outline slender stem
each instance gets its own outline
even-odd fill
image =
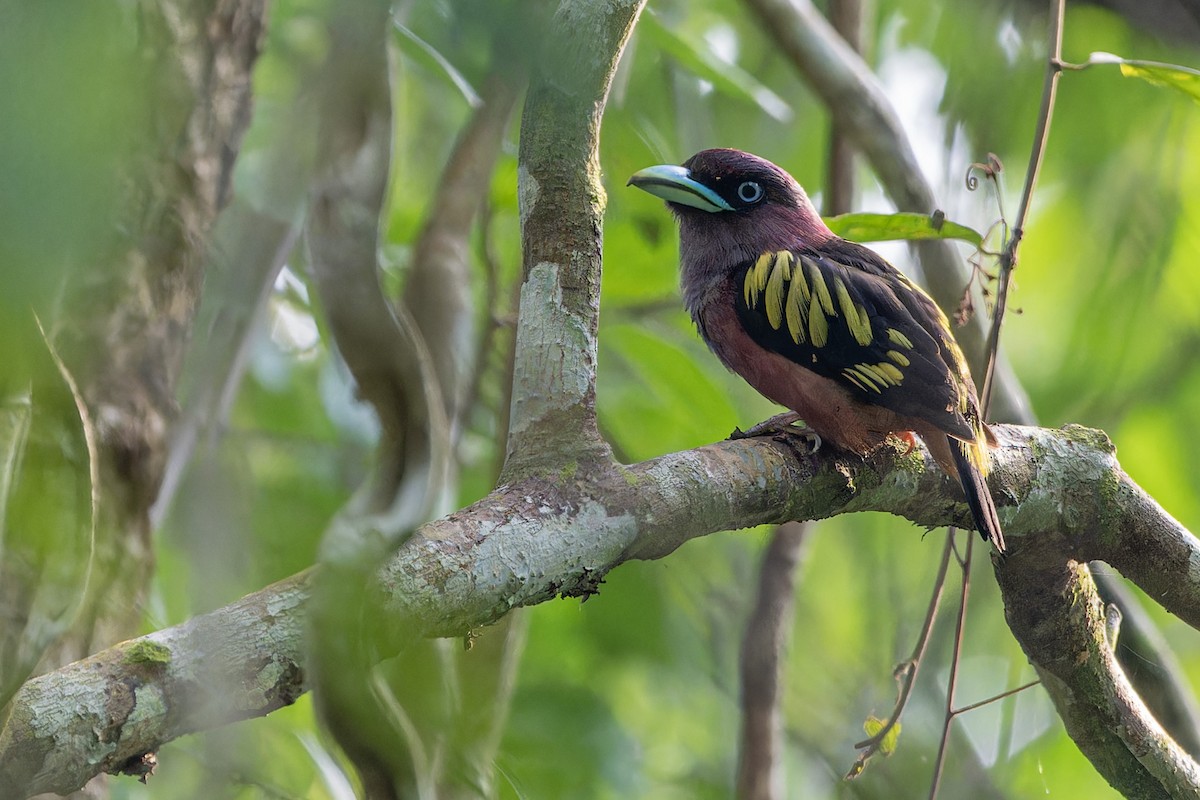
[[[1061,58],[1065,0],[1050,0],[1049,54],[1037,124],[1016,220],[1001,256],[995,307],[986,345],[987,359],[981,391],[981,412],[986,419],[991,398],[998,355],[999,343],[1011,280],[1038,176],[1045,154],[1054,107],[1058,82],[1063,66]],[[968,536],[966,555],[962,560],[963,578],[953,656],[947,689],[946,710],[929,796],[931,800],[936,798],[943,770],[950,728],[957,713],[954,708],[954,702],[970,582],[970,566],[974,540]]]
[[[929,643],[953,550],[954,530],[952,527],[948,532],[923,625],[919,637],[909,661],[904,664],[902,683],[897,701],[884,727],[873,736],[854,745],[856,749],[868,748],[868,752],[860,756],[860,761],[872,755],[879,745],[898,721],[908,701]]]
[[[986,345],[987,360],[981,394],[982,409],[985,416],[990,402],[998,353],[999,339],[1006,308],[1012,272],[1017,263],[1017,255],[1038,175],[1044,158],[1055,101],[1058,82],[1063,68],[1061,57],[1065,0],[1051,0],[1050,29],[1049,35],[1050,49],[1037,125],[1017,216],[1011,235],[1000,257],[1000,268],[995,307]]]
[[[946,700],[946,709],[929,796],[930,800],[935,800],[939,787],[944,764],[949,735],[949,730],[955,716],[954,704],[966,616],[968,605],[970,581],[970,568],[974,545],[974,536],[968,532],[965,558],[964,556],[960,599]]]
[[[1040,684],[1042,682],[1036,679],[1022,685],[993,696],[967,705],[952,711],[952,716],[957,716],[998,701]]]
[[[1050,48],[1039,115],[1030,158],[1016,220],[1000,258],[1000,268],[995,307],[986,345],[987,359],[981,395],[982,414],[986,417],[991,397],[998,355],[999,339],[1007,304],[1012,272],[1017,262],[1017,254],[1048,139],[1059,77],[1062,70],[1061,55],[1065,0],[1051,0],[1050,29],[1049,36]],[[947,689],[946,710],[930,791],[930,800],[936,798],[943,769],[950,728],[957,713],[954,708],[954,701],[970,583],[970,566],[974,540],[968,536],[966,555],[962,560],[963,578],[953,656]]]
[[[1000,258],[1000,268],[995,307],[986,345],[987,360],[981,394],[982,413],[986,417],[991,397],[998,354],[999,340],[1006,308],[1011,279],[1037,179],[1046,151],[1059,77],[1063,68],[1061,55],[1065,0],[1051,0],[1050,29],[1049,35],[1050,49],[1037,125],[1016,221]],[[970,583],[970,566],[974,540],[968,536],[966,555],[962,560],[963,578],[953,656],[947,689],[946,710],[929,796],[931,800],[936,798],[944,765],[950,727],[958,713],[982,704],[974,704],[956,711],[954,701]]]

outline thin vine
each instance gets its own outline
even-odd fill
[[[986,420],[992,394],[999,344],[1011,283],[1011,275],[1018,262],[1018,252],[1037,180],[1044,159],[1055,103],[1058,82],[1063,68],[1062,47],[1065,0],[1050,0],[1049,53],[1039,114],[1016,220],[1010,231],[1005,227],[1006,238],[1000,255],[995,302],[986,348],[987,360],[980,394],[981,410]],[[1016,692],[1019,688],[993,698],[956,709],[954,705],[970,582],[969,575],[974,539],[969,536],[965,555],[962,561],[963,577],[951,668],[947,686],[945,715],[929,793],[930,800],[936,800],[943,772],[950,729],[956,717],[966,711]],[[968,174],[969,188],[972,175]]]

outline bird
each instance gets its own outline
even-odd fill
[[[680,165],[660,164],[637,171],[627,183],[665,200],[679,224],[681,290],[684,304],[705,343],[723,364],[767,398],[789,409],[788,421],[799,419],[823,442],[864,457],[879,449],[891,435],[913,446],[916,433],[946,474],[959,480],[978,532],[1002,555],[1007,551],[994,500],[986,483],[996,438],[983,418],[972,376],[945,314],[924,291],[873,250],[835,235],[825,224],[802,187],[789,173],[767,160],[737,149],[704,149]]]

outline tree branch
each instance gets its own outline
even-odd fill
[[[1117,662],[1113,651],[1115,643],[1106,636],[1106,615],[1085,564],[1073,561],[1043,561],[1052,549],[1038,542],[1036,547],[1017,552],[997,575],[1002,589],[1008,596],[1020,596],[1023,602],[1006,604],[1007,621],[1038,673],[1072,739],[1104,778],[1126,798],[1200,797],[1200,768],[1163,730],[1144,705]]]
[[[366,0],[334,12],[329,22],[332,45],[321,80],[319,152],[323,168],[314,190],[306,237],[311,256],[313,273],[337,347],[354,377],[361,396],[372,404],[382,427],[382,441],[372,482],[359,494],[355,508],[359,513],[389,515],[379,529],[392,538],[427,519],[449,462],[448,423],[434,364],[415,321],[402,308],[394,308],[381,289],[378,272],[379,221],[386,195],[392,142],[391,107],[387,45],[388,4]]]
[[[113,646],[93,656],[28,681],[17,693],[9,723],[0,735],[0,797],[19,798],[43,792],[67,794],[102,772],[116,773],[127,762],[179,736],[264,714],[293,702],[305,689],[302,678],[302,635],[309,576],[306,572],[269,586],[234,603],[171,628]]]
[[[1119,610],[1122,620],[1117,649],[1118,661],[1138,693],[1170,735],[1195,759],[1200,754],[1200,706],[1178,658],[1166,640],[1161,630],[1135,595],[1119,576],[1109,573],[1104,565],[1090,565],[1101,601]]]
[[[491,329],[477,342],[473,333],[475,281],[469,256],[471,232],[487,201],[496,164],[513,111],[524,84],[524,71],[503,57],[497,34],[493,40],[493,67],[480,88],[481,101],[458,136],[442,172],[416,242],[401,301],[426,342],[449,422],[444,446],[452,450],[459,441],[475,390],[468,387],[482,370]],[[472,797],[494,782],[494,764],[523,641],[521,616],[512,614],[465,652],[458,642],[443,640],[406,648],[401,657],[379,670],[379,680],[394,673],[400,677],[387,682],[398,704],[404,709],[411,727],[405,731],[409,750],[426,752],[428,780],[436,797]],[[443,512],[457,492],[457,465],[452,459],[448,475],[439,488]],[[342,625],[336,625],[330,635],[342,637]],[[397,749],[385,739],[380,745]]]
[[[532,75],[521,124],[518,188],[523,247],[523,281],[518,322],[507,457],[502,480],[510,480],[532,469],[577,462],[583,456],[609,453],[595,420],[595,385],[601,266],[602,222],[606,199],[601,181],[598,149],[601,118],[616,66],[645,0],[615,0],[601,5],[583,0],[561,0],[547,31],[540,38],[543,47]]]
[[[736,795],[740,800],[767,800],[783,796],[784,776],[780,759],[783,747],[780,677],[792,626],[796,575],[812,528],[801,523],[791,522],[776,527],[763,555],[758,577],[757,599],[743,636],[740,653],[741,703],[742,716],[738,752]]]
[[[236,201],[223,214],[216,228],[210,261],[218,267],[206,279],[205,297],[197,327],[201,334],[191,339],[185,375],[192,391],[180,391],[187,398],[173,432],[161,488],[150,510],[150,526],[156,530],[166,517],[197,451],[207,458],[209,446],[218,441],[245,373],[257,324],[266,310],[274,282],[300,235],[300,226],[283,222]]]
[[[692,538],[717,531],[870,510],[890,511],[927,528],[966,523],[970,517],[955,481],[943,475],[922,450],[901,456],[889,448],[863,461],[828,451],[798,457],[784,443],[755,439],[719,443],[626,467],[600,464],[557,479],[536,476],[502,487],[477,504],[425,526],[379,571],[377,586],[390,619],[425,636],[457,636],[501,618],[514,607],[596,592],[606,573],[626,560],[661,558]],[[306,575],[300,575],[190,622],[121,645],[28,682],[14,698],[12,720],[0,740],[0,795],[62,789],[174,738],[228,719],[264,714],[296,695]],[[1014,555],[997,572],[1006,590],[1032,592],[1047,573],[1069,569],[1070,560],[1104,556],[1193,626],[1200,626],[1200,610],[1184,597],[1200,593],[1200,544],[1124,475],[1104,434],[1075,426],[1054,430],[997,426],[1002,446],[996,450],[992,488],[1001,506]],[[1143,746],[1156,728],[1134,695],[1074,693],[1067,713],[1073,734],[1126,742],[1111,726],[1137,723],[1126,749]],[[192,702],[173,690],[206,660],[204,686],[253,687],[229,696],[236,714]],[[1170,756],[1165,763],[1191,781],[1190,763],[1159,735],[1151,752]],[[1093,655],[1073,666],[1098,682],[1113,665]],[[152,700],[123,706],[110,699],[131,694]],[[1039,621],[1011,619],[1015,632]],[[1054,662],[1038,667],[1054,675]]]
[[[471,229],[485,202],[505,132],[524,81],[499,69],[488,76],[481,91],[482,102],[463,129],[443,171],[415,246],[402,300],[428,346],[451,428],[456,428],[470,375],[477,367],[471,362],[473,338],[472,277],[468,255]]]

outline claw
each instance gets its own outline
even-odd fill
[[[789,411],[777,415],[755,425],[744,431],[737,427],[729,437],[733,440],[769,435],[801,439],[808,444],[808,454],[816,453],[822,444],[822,438],[814,431],[803,424],[795,425],[801,418],[799,414]]]
[[[735,429],[734,434],[729,438],[748,438],[773,434],[788,428],[801,419],[798,413],[790,411],[778,414],[764,421],[752,426],[745,432]]]
[[[807,453],[809,455],[815,454],[821,447],[823,443],[822,439],[818,433],[810,428],[804,427],[789,426],[776,432],[778,435],[783,436],[792,437],[806,441],[811,446]]]

